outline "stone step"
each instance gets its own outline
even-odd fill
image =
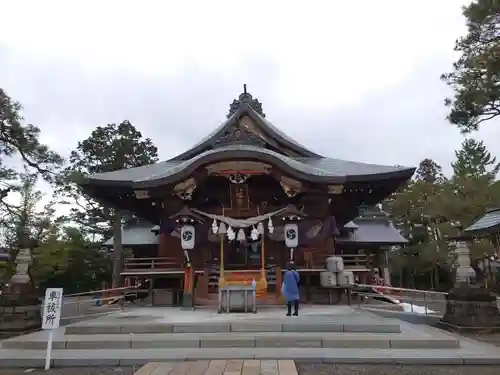
[[[266,332],[249,332],[247,333],[201,333],[139,334],[121,334],[107,335],[103,334],[89,335],[56,335],[53,341],[53,349],[147,349],[164,348],[304,348],[363,348],[386,349],[452,349],[460,347],[460,341],[454,338],[435,338],[425,335],[418,337],[408,337],[402,334],[384,334],[342,333]],[[37,350],[46,348],[47,335],[44,331],[37,333],[9,339],[2,342],[2,349],[20,349]]]
[[[80,350],[52,350],[52,367],[65,367],[92,366],[96,367],[139,366],[152,362],[198,360],[258,359],[263,360],[273,359],[278,360],[283,359],[341,364],[383,364],[418,365],[500,365],[500,357],[497,352],[489,350],[483,350],[479,353],[469,351],[448,349],[437,350],[415,349],[349,349],[341,348],[333,350],[329,348],[214,348],[193,349],[180,348],[176,349],[156,349],[140,350],[136,349]],[[26,368],[43,367],[45,362],[45,350],[24,350],[0,349],[0,367],[21,367]]]
[[[105,324],[93,324],[89,322],[66,327],[66,334],[77,335],[111,334],[128,333],[138,334],[153,333],[205,333],[250,332],[335,332],[358,333],[400,333],[401,329],[398,323],[354,323],[317,322],[294,320],[289,323],[277,322],[260,322],[256,321],[225,323],[214,322],[212,323],[186,323],[164,324],[126,324],[122,325],[118,324],[111,325]]]

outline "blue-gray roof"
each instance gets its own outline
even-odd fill
[[[209,162],[223,161],[229,158],[255,158],[282,168],[286,173],[301,179],[305,174],[311,182],[339,184],[351,181],[365,181],[375,179],[385,179],[396,178],[409,179],[414,172],[414,168],[371,164],[324,157],[313,152],[291,138],[272,124],[262,116],[249,104],[253,100],[250,94],[245,93],[245,102],[240,103],[237,111],[215,130],[192,148],[180,155],[170,160],[150,165],[111,172],[96,174],[89,177],[86,183],[95,184],[121,184],[134,188],[145,188],[173,182],[186,177],[192,173],[198,168]],[[256,136],[265,143],[266,147],[259,147],[248,144],[234,143],[221,147],[214,148],[214,144],[232,129],[239,126],[239,119],[244,115],[248,115],[263,134]]]
[[[347,224],[343,227],[351,229],[346,237],[337,238],[337,242],[342,243],[372,244],[389,245],[402,245],[408,243],[408,239],[404,238],[394,225],[387,214],[376,207],[366,209],[366,212]]]
[[[123,246],[146,245],[155,245],[159,243],[159,236],[152,232],[152,225],[142,225],[138,226],[131,226],[126,228],[122,228],[122,242]],[[113,246],[113,236],[103,243],[104,246]]]
[[[498,230],[500,225],[500,209],[491,209],[483,216],[471,225],[465,229],[465,232],[486,232]]]
[[[357,229],[359,226],[352,221],[349,222],[344,225],[344,228],[349,229]]]
[[[318,159],[299,157],[288,157],[272,150],[251,145],[233,144],[203,152],[185,161],[167,161],[145,166],[97,174],[90,176],[90,182],[108,181],[121,182],[137,188],[153,186],[180,173],[190,173],[207,158],[217,159],[221,161],[237,153],[251,157],[272,159],[277,163],[289,168],[292,173],[305,174],[313,178],[333,183],[342,183],[359,180],[364,181],[368,179],[379,177],[383,178],[400,177],[410,178],[413,173],[414,169],[400,166],[388,166],[355,162],[329,158],[322,158]]]
[[[336,242],[340,243],[376,244],[385,245],[402,245],[408,242],[398,231],[391,222],[385,223],[377,221],[365,222],[363,224],[357,223],[358,228],[348,234],[348,238],[338,238]]]

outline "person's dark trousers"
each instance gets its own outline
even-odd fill
[[[287,316],[291,316],[292,314],[291,312],[292,308],[292,304],[294,308],[294,312],[293,314],[294,316],[298,316],[299,304],[299,300],[295,300],[293,301],[288,301],[287,304],[288,311]]]

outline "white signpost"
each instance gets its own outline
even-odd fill
[[[62,308],[63,288],[47,288],[43,305],[42,330],[48,330],[49,334],[47,345],[45,364],[45,370],[48,370],[50,367],[51,356],[53,337],[53,331],[59,327],[60,323],[61,313]]]

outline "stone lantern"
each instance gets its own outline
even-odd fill
[[[451,245],[456,258],[457,265],[456,270],[455,285],[450,291],[446,298],[446,311],[441,321],[444,326],[456,329],[469,329],[467,330],[500,328],[500,314],[497,305],[497,298],[486,290],[482,285],[476,284],[476,273],[471,266],[470,259],[470,251],[466,241],[470,238],[463,236],[458,236],[451,239]]]
[[[30,274],[30,267],[32,263],[32,255],[33,249],[37,247],[37,242],[30,238],[29,232],[23,228],[18,233],[18,252],[15,261],[16,267],[15,272],[10,280],[8,288],[2,294],[0,298],[0,325],[0,333],[11,334],[17,334],[26,333],[41,327],[40,302],[34,290]]]

